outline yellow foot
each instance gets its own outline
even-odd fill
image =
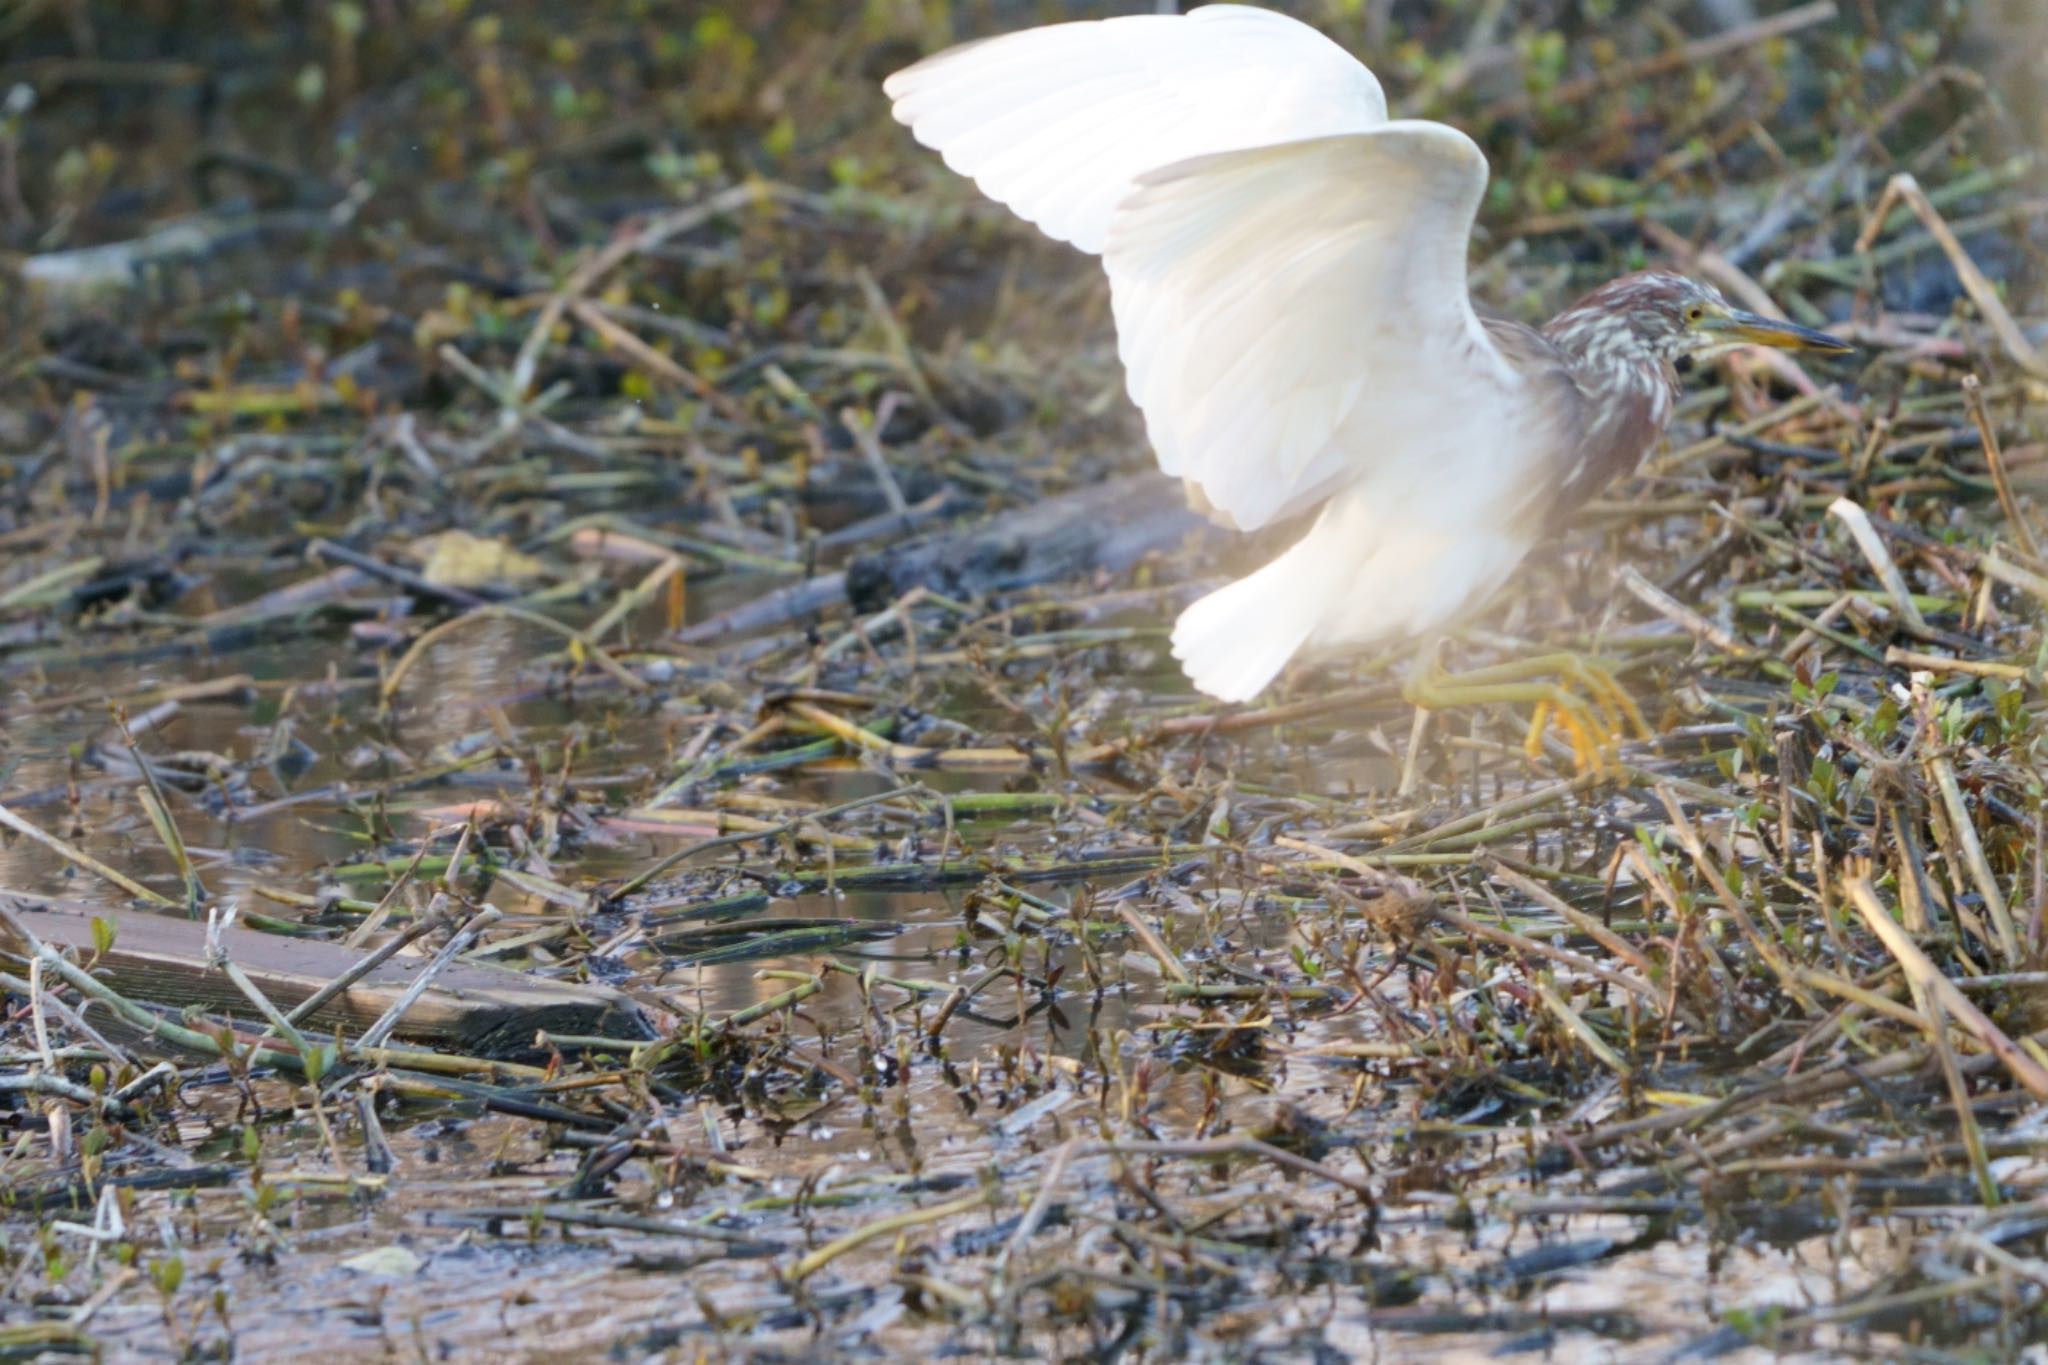
[[[1441,672],[1432,662],[1404,688],[1404,696],[1415,706],[1431,710],[1486,704],[1529,704],[1533,709],[1524,747],[1531,758],[1541,757],[1543,737],[1552,726],[1559,730],[1570,746],[1579,771],[1606,771],[1615,764],[1625,729],[1646,740],[1652,735],[1637,706],[1603,661],[1571,653],[1555,653],[1453,675]]]

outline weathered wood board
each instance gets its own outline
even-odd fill
[[[951,528],[856,557],[845,570],[845,596],[858,612],[878,611],[914,587],[924,586],[953,597],[970,598],[1079,577],[1097,570],[1121,571],[1150,553],[1172,547],[1193,533],[1214,533],[1215,528],[1188,505],[1179,481],[1147,472],[1076,490],[966,527]]]
[[[645,1040],[655,1032],[636,1002],[612,988],[532,977],[486,964],[457,961],[445,968],[406,1013],[395,1036],[483,1057],[532,1051],[536,1031]],[[93,970],[114,989],[137,1002],[177,1008],[193,1005],[255,1019],[256,1008],[221,971],[207,965],[206,924],[148,912],[95,909],[9,893],[0,900],[37,939],[88,957],[93,949],[92,919],[106,918],[117,931],[113,948],[98,960]],[[225,932],[228,954],[276,1006],[288,1011],[358,964],[366,953],[340,944],[231,928]],[[427,963],[425,958],[402,954],[380,965],[300,1022],[309,1033],[358,1033],[387,1011]],[[0,961],[20,957],[27,947],[0,918]]]

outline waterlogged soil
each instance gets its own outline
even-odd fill
[[[1701,375],[1652,467],[1595,504],[1443,657],[1455,669],[1574,650],[1601,658],[1647,717],[1593,764],[1507,706],[1411,722],[1397,657],[1324,661],[1235,711],[1190,696],[1165,653],[1165,624],[1201,587],[1273,548],[1173,532],[1140,557],[1001,588],[957,580],[739,619],[774,592],[1075,494],[1146,467],[1094,269],[988,208],[887,120],[878,78],[944,42],[1101,6],[432,4],[25,6],[1,28],[0,157],[0,809],[0,907],[205,918],[373,947],[418,922],[429,954],[472,925],[470,956],[538,979],[615,988],[644,1012],[649,1038],[537,1037],[510,1057],[365,1051],[347,1034],[249,1064],[256,1004],[158,1014],[177,1045],[43,961],[0,960],[0,1355],[152,1360],[959,1358],[1285,1360],[2005,1359],[2037,1347],[2048,1268],[2041,657],[2048,436],[2043,373],[2043,33],[2029,6],[1615,6],[1299,6],[1379,71],[1398,107],[1474,130],[1496,165],[1473,276],[1488,309],[1532,319],[1624,268],[1674,261],[1852,336],[1862,354],[1796,371],[1735,358]],[[1877,200],[1908,169],[2010,310],[2017,348],[1920,216]],[[1884,558],[1849,536],[1835,500],[1867,507]]]

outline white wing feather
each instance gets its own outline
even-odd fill
[[[1444,422],[1446,396],[1494,393],[1517,382],[1471,308],[1466,281],[1466,243],[1487,176],[1484,156],[1465,135],[1438,123],[1403,120],[1363,133],[1198,158],[1149,173],[1116,213],[1104,257],[1130,395],[1143,412],[1162,469],[1199,485],[1209,502],[1247,530],[1312,506],[1380,461],[1430,447],[1417,437]]]
[[[1053,236],[1104,255],[1127,382],[1163,469],[1199,487],[1209,504],[1246,530],[1328,503],[1309,535],[1266,568],[1191,605],[1174,630],[1174,651],[1201,689],[1232,701],[1256,695],[1300,648],[1401,638],[1435,627],[1495,590],[1528,548],[1515,530],[1521,475],[1551,439],[1521,377],[1493,343],[1469,304],[1465,253],[1488,173],[1482,152],[1459,131],[1428,121],[1387,122],[1384,96],[1368,71],[1312,29],[1263,10],[1215,5],[1183,17],[1144,16],[1031,30],[944,53],[889,79],[897,117],[986,192]]]
[[[1178,15],[1143,15],[1052,25],[963,45],[900,71],[884,82],[897,119],[987,194],[1054,238],[1100,253],[1115,209],[1142,173],[1195,156],[1364,130],[1387,121],[1385,98],[1373,74],[1336,44],[1305,24],[1269,11],[1225,3]]]

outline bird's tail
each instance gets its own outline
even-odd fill
[[[1265,567],[1194,602],[1179,616],[1172,634],[1172,651],[1196,688],[1227,703],[1248,701],[1267,686],[1316,631],[1330,600],[1330,595],[1353,556],[1332,554],[1339,547],[1312,533]]]
[[[1458,618],[1498,589],[1530,547],[1526,538],[1489,529],[1492,513],[1467,501],[1388,497],[1373,488],[1356,487],[1332,499],[1307,535],[1264,568],[1198,600],[1183,612],[1172,634],[1173,651],[1196,688],[1223,701],[1251,700],[1307,645],[1368,647],[1424,635]]]

